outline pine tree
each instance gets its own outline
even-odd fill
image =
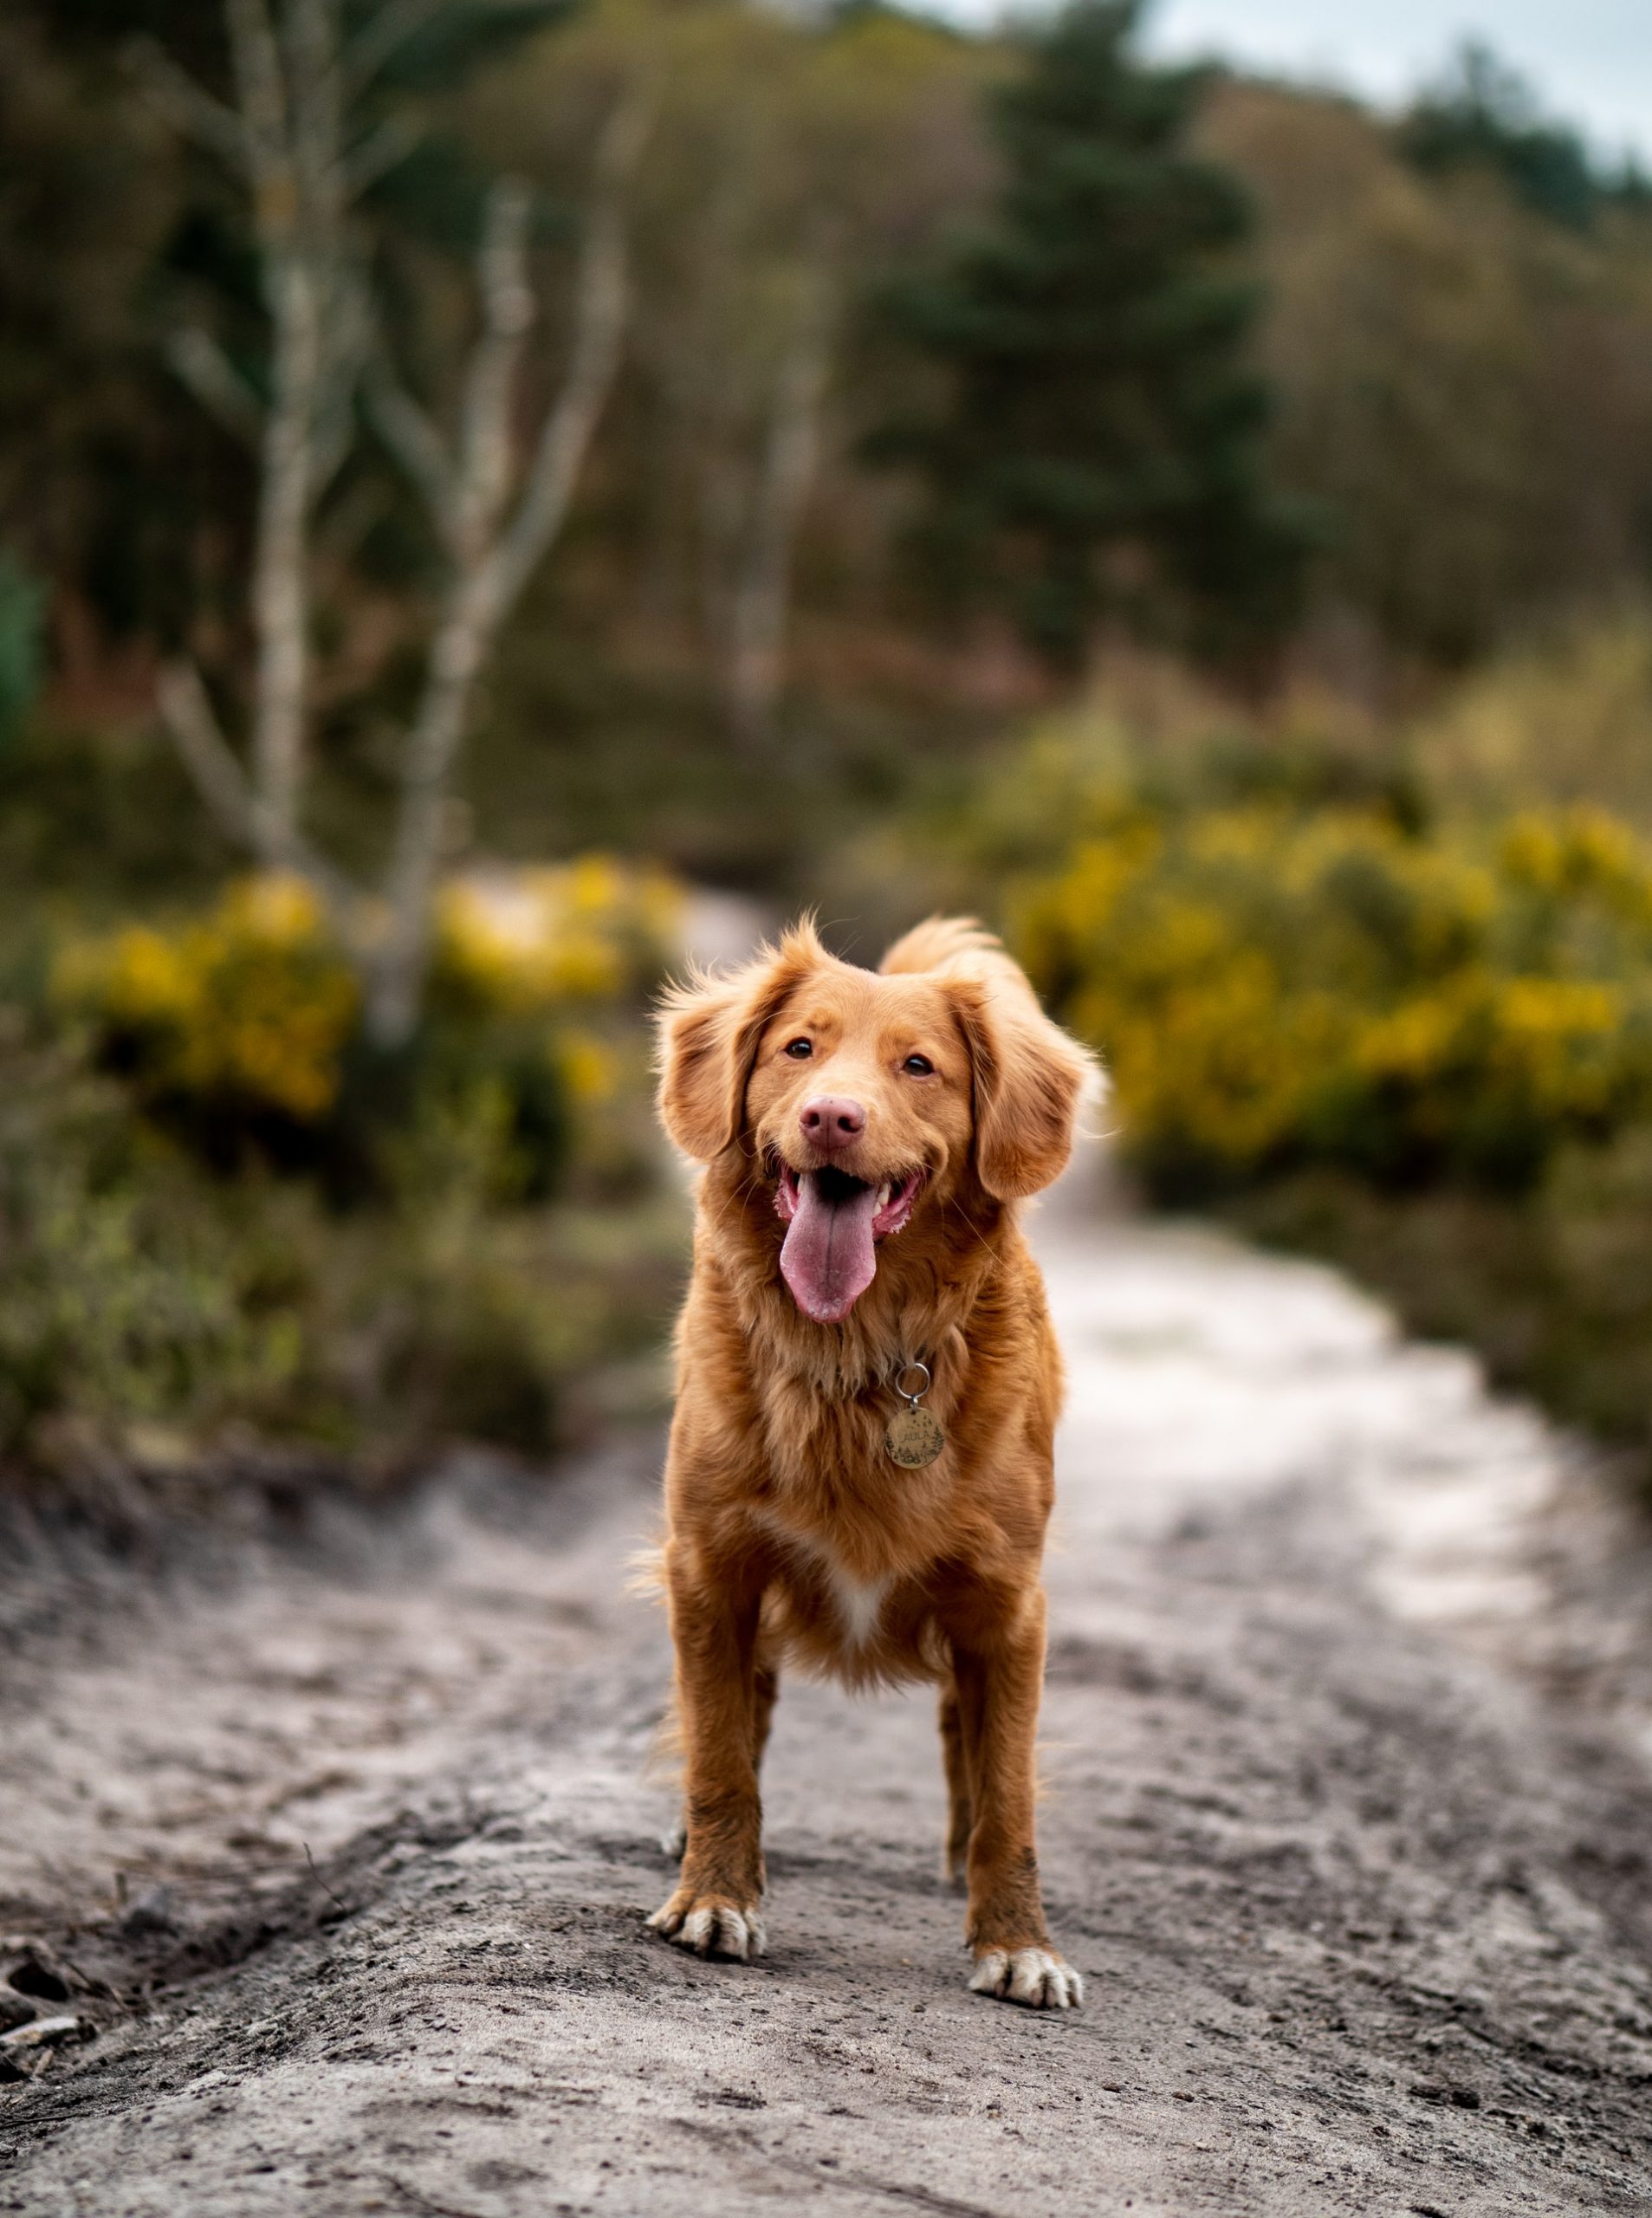
[[[1604,207],[1645,205],[1648,183],[1631,161],[1615,172],[1598,168],[1579,132],[1544,117],[1530,86],[1479,40],[1463,44],[1446,80],[1420,96],[1400,127],[1399,144],[1418,167],[1432,173],[1478,169],[1500,176],[1522,204],[1571,230],[1587,230]]]
[[[1248,207],[1235,180],[1187,148],[1203,80],[1196,70],[1150,68],[1131,51],[1139,0],[1074,0],[1029,40],[1027,68],[993,97],[991,120],[1005,165],[997,202],[983,228],[955,243],[932,270],[891,287],[884,299],[897,330],[945,371],[948,400],[930,421],[893,427],[874,441],[875,453],[917,464],[929,490],[917,541],[949,598],[1006,606],[1033,643],[1055,664],[1075,665],[1104,620],[1220,650],[1279,621],[1290,607],[1308,538],[1302,519],[1266,490],[1259,454],[1268,393],[1244,361],[1258,297],[1229,266],[1248,229]]]

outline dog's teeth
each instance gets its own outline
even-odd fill
[[[891,1190],[891,1184],[885,1182],[878,1189],[877,1205],[880,1210],[887,1207],[890,1200]]]

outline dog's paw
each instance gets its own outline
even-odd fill
[[[968,1984],[971,1992],[986,1994],[1031,2007],[1063,2010],[1080,2005],[1083,2000],[1083,1977],[1057,1954],[1041,1948],[1027,1947],[1012,1950],[988,1947],[977,1951],[976,1968]]]
[[[686,1849],[687,1839],[686,1823],[680,1813],[664,1830],[659,1837],[659,1846],[664,1855],[675,1861],[680,1861]]]
[[[766,1939],[755,1903],[738,1905],[723,1899],[698,1897],[681,1890],[646,1921],[649,1928],[677,1944],[700,1955],[748,1962],[765,1953]]]

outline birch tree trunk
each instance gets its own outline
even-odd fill
[[[484,324],[469,380],[455,492],[446,507],[451,562],[418,710],[410,736],[385,898],[389,922],[369,977],[366,1025],[373,1044],[389,1050],[404,1044],[416,1027],[428,963],[446,800],[469,719],[476,682],[502,627],[562,528],[586,454],[617,368],[629,296],[622,192],[650,127],[652,100],[639,92],[622,100],[610,121],[599,157],[597,188],[577,276],[573,347],[561,389],[544,425],[513,516],[504,515],[512,470],[510,406],[516,359],[533,310],[523,254],[526,199],[514,185],[495,191],[479,266]],[[430,484],[428,442],[424,440],[423,481]]]
[[[734,581],[729,610],[726,683],[729,723],[736,744],[749,754],[761,754],[768,744],[785,672],[784,652],[796,538],[819,459],[822,409],[830,372],[834,302],[828,270],[822,263],[807,270],[792,333],[777,378],[767,445],[744,553]]]
[[[337,0],[286,0],[278,32],[265,0],[226,0],[225,15],[243,130],[272,343],[269,404],[264,425],[251,604],[256,651],[251,753],[252,780],[268,860],[291,863],[296,845],[308,702],[310,523],[319,486],[317,438],[324,387],[331,276],[342,258],[342,126]]]
[[[259,799],[268,861],[290,862],[297,833],[308,707],[309,647],[308,539],[312,509],[314,429],[320,373],[320,308],[314,274],[297,253],[286,256],[271,281],[276,303],[271,402],[263,438],[262,473],[251,593],[256,655],[251,751],[253,786]]]
[[[234,107],[215,99],[152,46],[137,56],[155,101],[179,129],[230,164],[249,190],[271,339],[268,402],[261,403],[206,331],[184,331],[169,349],[178,372],[228,427],[256,444],[261,470],[250,606],[256,654],[248,762],[225,739],[198,671],[186,660],[163,671],[158,705],[185,766],[213,815],[265,863],[300,870],[320,892],[364,975],[368,1035],[385,1048],[403,1045],[416,1027],[424,991],[446,803],[481,671],[524,587],[560,531],[618,362],[628,298],[623,190],[651,127],[651,89],[621,98],[604,133],[576,284],[567,368],[524,470],[519,470],[512,425],[522,346],[534,315],[526,269],[527,190],[508,180],[492,192],[478,266],[483,326],[468,365],[456,451],[376,355],[367,280],[352,239],[352,210],[371,182],[409,152],[412,140],[397,119],[365,131],[353,107],[398,49],[454,0],[385,0],[347,40],[340,0],[223,0],[236,87]],[[305,838],[301,818],[311,690],[311,598],[316,508],[355,437],[358,393],[373,405],[383,436],[426,501],[447,561],[421,697],[407,737],[382,900],[375,905]]]

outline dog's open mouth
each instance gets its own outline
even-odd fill
[[[781,1163],[775,1209],[788,1226],[781,1256],[781,1270],[799,1307],[816,1322],[841,1322],[876,1275],[875,1242],[900,1231],[907,1222],[926,1174],[921,1169],[874,1185],[830,1166],[800,1172]]]

